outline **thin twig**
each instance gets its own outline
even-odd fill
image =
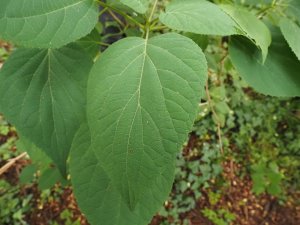
[[[159,0],[155,0],[154,5],[153,3],[153,8],[152,9],[149,17],[148,20],[149,23],[152,22],[152,19],[157,5],[158,1]]]
[[[99,0],[97,1],[100,6],[109,8],[110,9],[122,16],[126,19],[132,22],[138,26],[142,29],[144,29],[144,25],[143,25],[136,20],[132,17],[126,13],[121,10],[118,9],[106,3]]]
[[[109,8],[108,12],[113,18],[113,19],[123,27],[125,27],[125,24],[113,13],[115,12],[112,12]]]
[[[212,104],[212,102],[209,92],[208,85],[208,81],[207,81],[205,86],[207,98],[208,100],[208,104],[212,112],[216,119],[217,127],[218,138],[219,142],[220,149],[222,156],[224,153],[222,139],[221,129],[221,125],[220,120]]]
[[[16,157],[9,160],[5,165],[0,168],[0,175],[1,175],[7,171],[10,167],[14,165],[14,163],[20,159],[28,155],[27,154],[25,151],[24,153],[23,153]]]

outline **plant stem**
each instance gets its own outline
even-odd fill
[[[114,19],[117,23],[118,23],[123,27],[125,27],[125,24],[114,14],[112,10],[109,9],[108,12]]]
[[[151,23],[152,19],[153,16],[158,2],[158,0],[155,0],[154,4],[149,17],[147,21],[149,23]]]
[[[102,42],[94,42],[97,44],[103,46],[107,46],[105,47],[111,46],[109,44]]]
[[[99,0],[97,1],[99,5],[105,8],[106,7],[117,13],[122,16],[126,19],[132,22],[137,25],[142,29],[144,29],[144,25],[143,25],[127,14],[120,10],[106,3]]]
[[[99,12],[98,17],[99,17],[109,9],[106,7],[105,7]]]
[[[212,112],[216,119],[217,125],[218,138],[219,142],[220,150],[222,155],[224,154],[222,138],[221,128],[221,124],[218,116],[212,104],[212,100],[210,96],[208,85],[208,81],[207,80],[205,87],[208,103],[209,106]]]
[[[150,30],[150,31],[161,30],[165,29],[168,27],[166,26],[153,26],[155,27],[151,27]]]
[[[148,18],[147,18],[145,26],[144,25],[144,30],[146,35],[145,36],[146,39],[148,39],[150,31],[151,31],[151,24],[154,13],[158,2],[158,0],[155,0],[154,4],[153,5],[152,9]]]

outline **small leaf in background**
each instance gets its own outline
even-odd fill
[[[290,47],[300,61],[300,28],[297,24],[290,20],[286,18],[282,18],[280,22],[280,28],[283,35],[288,43]]]
[[[34,178],[34,175],[37,170],[36,166],[31,164],[32,165],[29,165],[22,169],[19,179],[20,179],[20,184],[26,184],[32,182]]]
[[[290,48],[284,39],[279,30],[274,28],[272,31],[272,41],[267,58],[264,64],[262,64],[262,57],[260,52],[254,44],[250,41],[243,37],[232,37],[229,46],[229,52],[231,60],[242,78],[244,78],[247,83],[257,91],[264,94],[273,96],[288,97],[300,96],[300,78],[299,74],[300,68],[300,62]]]
[[[148,8],[149,4],[149,0],[120,0],[120,2],[136,11],[137,12],[143,14],[145,14]]]
[[[206,35],[229,35],[241,33],[240,32],[237,27],[235,22],[224,12],[216,5],[212,3],[205,0],[175,0],[167,5],[165,13],[160,14],[160,21],[167,26],[172,29]]]
[[[200,34],[190,33],[189,32],[184,34],[185,36],[191,39],[204,51],[207,47],[209,43],[208,40],[208,36],[206,35],[202,35]]]
[[[51,47],[60,47],[76,40],[88,34],[93,29],[97,22],[98,12],[98,7],[96,1],[92,0],[50,0],[52,1],[42,0],[37,1],[33,0],[21,0],[17,1],[11,0],[1,0],[0,15],[0,38],[7,39],[17,44],[27,47],[42,47],[46,48]]]
[[[98,30],[96,29],[94,29],[91,33],[77,41],[75,42],[80,46],[93,58],[95,58],[100,51],[100,44],[102,40],[101,36],[100,35]]]
[[[57,168],[53,167],[52,167],[43,171],[43,172],[39,178],[38,181],[38,186],[40,190],[44,190],[52,188],[57,182],[59,182],[64,186],[68,184],[68,181],[64,178],[62,176],[60,172]]]
[[[88,75],[93,63],[92,60],[84,50],[75,44],[72,44],[59,49],[18,49],[12,54],[0,71],[0,105],[1,109],[8,121],[14,124],[22,136],[24,136],[44,151],[60,169],[64,175],[66,172],[66,162],[73,138],[82,121],[85,117],[86,89]]]
[[[266,191],[270,194],[274,196],[278,196],[282,193],[281,186],[281,181],[283,177],[278,168],[277,164],[273,161],[269,163],[261,162],[257,164],[252,165],[252,170],[251,177],[253,181],[253,185],[252,190],[255,194],[260,194]]]
[[[263,62],[265,61],[268,53],[268,47],[270,46],[271,42],[271,35],[269,30],[267,26],[253,14],[249,12],[245,9],[234,7],[230,5],[222,5],[221,7],[237,24],[244,33],[245,36],[254,41],[257,46],[261,49],[262,53],[262,58]]]
[[[125,33],[127,37],[141,37],[142,35],[142,31],[141,33],[140,29],[134,28],[129,28],[125,30]]]

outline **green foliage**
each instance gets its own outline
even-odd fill
[[[254,47],[254,45],[248,40],[242,37],[236,37],[231,39],[230,46],[230,58],[240,74],[246,81],[250,85],[256,90],[267,95],[287,97],[300,96],[300,90],[299,86],[300,82],[300,78],[297,73],[300,69],[300,64],[298,59],[292,52],[283,37],[276,28],[272,34],[272,43],[269,49],[268,55],[264,64],[261,63],[262,59],[260,51]]]
[[[20,184],[29,184],[34,181],[38,183],[38,187],[41,191],[52,188],[57,182],[64,186],[68,184],[68,180],[62,176],[58,168],[52,165],[53,164],[51,159],[39,148],[27,139],[23,137],[20,137],[16,144],[18,150],[26,151],[30,157],[31,163],[25,167],[22,171],[20,175]]]
[[[260,164],[256,164],[252,165],[252,172],[251,176],[253,181],[253,192],[257,194],[260,194],[266,191],[268,193],[274,196],[279,196],[282,192],[280,185],[282,179],[282,175],[279,171],[278,167],[275,162],[266,163],[262,162],[258,163]]]
[[[244,9],[238,8],[228,5],[223,5],[222,9],[232,17],[234,21],[238,24],[239,28],[243,31],[245,36],[254,41],[255,44],[261,49],[263,62],[264,62],[268,54],[268,50],[269,46],[271,43],[271,36],[270,32],[265,24],[259,20],[256,16],[251,13],[250,13]]]
[[[14,224],[17,225],[24,225],[28,224],[24,221],[23,214],[29,210],[29,203],[32,197],[31,195],[27,195],[27,196],[23,198],[20,198],[16,195],[18,195],[18,188],[13,187],[5,181],[0,179],[0,223],[4,225]]]
[[[289,45],[300,61],[300,48],[299,44],[300,34],[300,28],[297,24],[290,20],[286,18],[283,18],[280,23],[280,28],[282,32],[283,35],[287,41]]]
[[[97,17],[98,13],[96,1],[90,0],[50,0],[37,1],[31,0],[21,0],[17,1],[7,0],[2,0],[0,11],[0,37],[13,42],[16,44],[28,47],[60,47],[78,39],[89,33],[97,23]]]
[[[189,212],[191,210],[195,207],[197,199],[199,199],[202,195],[201,189],[210,187],[211,181],[220,178],[221,173],[222,169],[220,165],[220,157],[219,148],[212,148],[215,146],[205,143],[202,149],[193,149],[191,157],[201,156],[200,160],[190,160],[179,155],[177,159],[175,174],[175,181],[173,187],[173,192],[166,202],[173,206],[171,207],[162,207],[159,213],[162,216],[168,217],[169,215],[174,220],[174,224],[180,223],[180,214]],[[203,134],[205,130],[201,130],[201,134]],[[211,199],[213,203],[213,193]],[[191,196],[191,190],[194,193]],[[201,128],[205,128],[202,125]]]
[[[177,34],[167,34],[144,40],[140,38],[127,38],[111,46],[95,64],[91,72],[88,88],[88,111],[87,115],[90,126],[94,151],[99,162],[123,197],[133,209],[139,199],[141,194],[150,187],[155,180],[168,165],[173,163],[176,154],[186,138],[196,116],[198,102],[201,97],[207,70],[204,56],[200,48],[189,39]],[[107,127],[104,132],[98,133],[103,127]],[[117,64],[117,69],[112,65]],[[115,61],[109,61],[112,57]]]
[[[20,133],[46,152],[58,166],[62,173],[66,174],[66,162],[73,138],[80,124],[78,122],[85,118],[85,111],[87,76],[83,76],[88,73],[92,65],[92,60],[81,49],[76,46],[68,46],[60,49],[53,49],[42,50],[34,49],[20,49],[13,53],[6,63],[1,71],[0,82],[0,106],[2,111],[9,120],[14,123]],[[11,88],[7,89],[8,85]]]
[[[161,14],[160,17],[161,22],[171,28],[176,30],[190,32],[199,34],[216,35],[230,35],[238,33],[238,28],[233,20],[228,16],[217,6],[205,0],[176,0],[168,4],[166,8],[166,12]],[[214,15],[214,19],[211,19],[211,15]]]
[[[207,208],[205,208],[202,212],[204,215],[206,217],[216,225],[230,225],[235,219],[235,218],[234,214],[230,213],[229,211],[224,209],[220,209],[215,211]]]
[[[148,6],[150,1],[148,0],[120,0],[121,4],[122,2],[123,4],[128,6],[137,12],[142,14],[146,13],[147,9],[148,11]]]
[[[239,109],[239,104],[248,105],[247,98],[240,93],[243,86],[233,68],[233,64],[246,82],[256,90],[267,95],[292,97],[300,95],[300,79],[298,75],[300,68],[298,44],[299,4],[296,0],[279,4],[275,1],[234,1],[229,5],[222,5],[225,1],[183,0],[164,1],[134,0],[106,1],[82,0],[2,0],[0,11],[0,37],[27,48],[17,49],[7,61],[0,72],[0,109],[9,121],[15,125],[21,137],[21,145],[28,150],[34,163],[22,172],[21,179],[23,184],[39,176],[39,188],[43,189],[53,185],[59,179],[64,185],[70,161],[70,171],[74,189],[79,205],[92,224],[133,225],[147,224],[166,197],[171,188],[174,176],[176,155],[186,140],[194,122],[197,118],[197,127],[193,130],[199,137],[209,131],[199,126],[203,123],[214,128],[208,132],[215,132],[215,127],[229,126],[227,132],[238,127],[240,134],[252,144],[255,151],[249,155],[256,166],[252,167],[255,192],[260,193],[262,189],[277,196],[280,184],[284,177],[278,178],[280,171],[277,166],[289,164],[278,159],[274,162],[259,161],[257,155],[260,144],[265,147],[266,143],[261,139],[257,142],[252,140],[256,126],[261,125],[261,119]],[[198,189],[209,184],[210,180],[221,173],[218,151],[222,143],[227,148],[231,142],[218,136],[220,142],[214,145],[209,141],[202,143],[201,164],[188,162],[191,172],[181,176],[177,189],[183,194],[191,187]],[[207,63],[200,46],[205,50],[211,74],[231,73],[236,95],[227,96],[223,80],[211,90],[211,97],[207,96],[203,111],[198,116],[199,102],[204,96],[204,88],[207,77]],[[228,224],[234,219],[225,211],[212,212],[205,210],[207,217],[219,224]],[[98,19],[106,10],[114,21],[107,21],[99,28]],[[195,199],[190,196],[184,199],[185,210],[189,210]],[[210,37],[201,35],[241,35],[233,37]],[[245,143],[237,138],[234,145],[245,148]],[[108,28],[120,29],[120,33],[112,34]],[[210,111],[214,119],[203,121]],[[265,180],[261,188],[256,181],[261,178]],[[297,135],[288,133],[286,138],[290,140]],[[228,39],[231,63],[227,58]],[[216,42],[220,42],[224,52],[216,47]],[[297,148],[296,142],[291,140],[293,151]],[[259,106],[250,104],[249,108],[256,110]],[[173,29],[185,34],[169,33]],[[213,55],[220,50],[219,60]],[[1,129],[1,133],[8,134],[9,130]],[[244,101],[234,101],[242,96]],[[37,171],[42,171],[41,175],[36,177]],[[49,166],[52,160],[56,167]],[[41,149],[47,156],[40,154]],[[109,41],[113,36],[117,39]],[[274,153],[280,155],[279,150]]]
[[[104,224],[109,225],[113,225],[118,224],[122,225],[143,224],[147,224],[153,215],[161,205],[161,199],[166,199],[172,184],[174,173],[174,163],[167,164],[161,175],[156,178],[153,182],[151,188],[146,189],[142,194],[134,210],[129,209],[126,202],[123,200],[121,194],[113,184],[111,179],[102,167],[91,143],[91,135],[88,127],[85,123],[79,131],[72,146],[71,157],[71,165],[70,165],[74,190],[79,205],[92,224],[99,224],[99,221]]]

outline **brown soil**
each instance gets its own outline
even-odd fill
[[[203,197],[198,200],[195,208],[187,213],[180,215],[180,218],[189,220],[191,225],[214,225],[200,212],[206,207],[210,209],[215,210],[223,208],[235,214],[236,220],[232,223],[235,225],[299,225],[300,217],[300,206],[297,206],[293,199],[299,199],[300,193],[295,193],[291,194],[290,198],[285,205],[280,205],[276,198],[267,195],[255,196],[251,191],[252,183],[249,176],[242,177],[238,175],[242,167],[229,158],[223,164],[223,178],[229,181],[230,185],[222,190],[222,196],[216,204],[212,205],[209,200],[208,196],[208,192],[216,188],[213,184],[213,180],[210,188],[202,190]],[[51,190],[52,194],[58,196],[42,204],[40,193],[36,184],[28,186],[24,186],[20,188],[20,197],[31,194],[34,196],[31,203],[32,210],[26,216],[26,221],[32,225],[46,225],[50,221],[57,221],[57,223],[62,225],[66,222],[60,218],[60,213],[66,209],[72,212],[74,222],[79,219],[83,225],[89,225],[83,214],[79,210],[70,187],[64,188],[61,194],[56,193],[58,189],[61,189],[58,184]],[[23,159],[18,161],[4,174],[0,178],[6,180],[13,185],[17,185],[20,172],[24,166],[31,162],[27,160]],[[172,224],[172,218],[164,218],[158,215],[153,218],[151,225],[158,225],[163,221]],[[193,134],[188,145],[196,145]],[[3,142],[5,137],[0,137]],[[189,149],[185,149],[184,154]]]

